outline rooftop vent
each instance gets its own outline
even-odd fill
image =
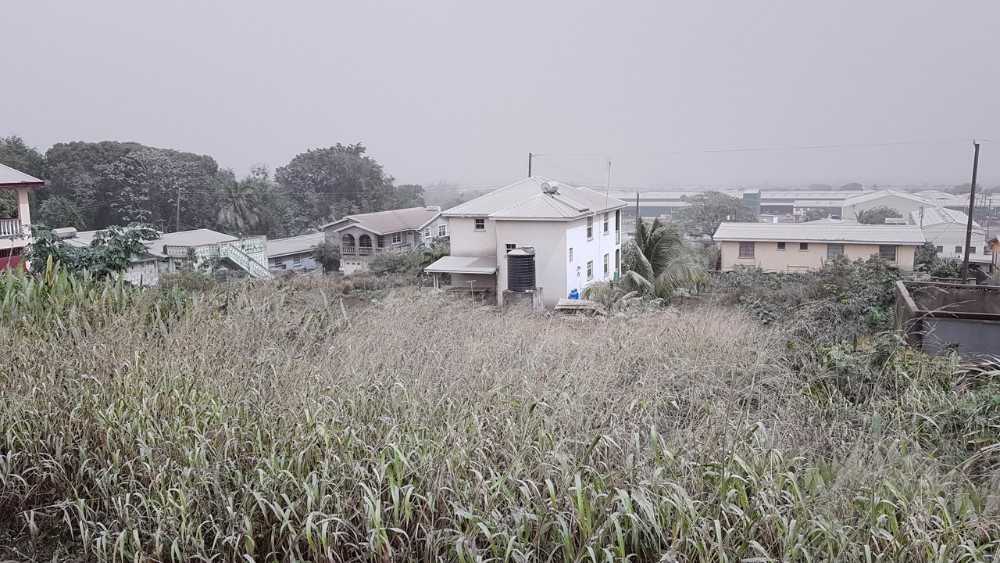
[[[558,185],[554,182],[550,182],[546,181],[541,184],[541,188],[543,193],[551,195],[555,195],[558,194]]]

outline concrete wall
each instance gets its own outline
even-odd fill
[[[450,238],[451,256],[477,256],[482,257],[495,255],[497,242],[496,226],[494,221],[485,220],[485,230],[476,232],[474,218],[462,218],[452,217],[447,219]]]
[[[826,243],[808,242],[808,250],[799,250],[800,242],[785,242],[786,250],[777,250],[777,242],[763,242],[759,241],[755,243],[754,258],[739,258],[739,241],[723,241],[721,244],[722,270],[727,272],[737,265],[756,266],[770,272],[804,271],[821,268],[827,260],[828,251]],[[867,259],[873,254],[879,254],[879,245],[863,244],[844,244],[844,253],[850,260]],[[916,246],[897,246],[897,260],[893,263],[905,271],[912,271]]]
[[[124,272],[124,280],[135,285],[148,286],[154,286],[158,284],[159,270],[156,260],[147,260],[139,262],[134,262],[130,268]]]

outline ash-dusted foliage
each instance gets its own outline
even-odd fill
[[[340,279],[308,275],[285,283],[228,285],[186,296],[169,314],[150,315],[177,293],[135,292],[126,308],[111,300],[106,311],[95,298],[102,290],[65,296],[65,303],[91,296],[73,313],[20,324],[15,309],[0,322],[0,336],[7,346],[0,388],[0,532],[0,557],[112,560],[516,561],[539,560],[737,561],[742,560],[989,560],[997,554],[1000,527],[995,443],[998,385],[986,374],[956,376],[954,363],[892,348],[846,349],[819,359],[786,347],[786,335],[729,306],[606,318],[550,317],[486,307],[428,290],[396,289],[373,303],[342,299]],[[874,390],[863,398],[848,396],[834,378],[857,367],[872,373]]]
[[[740,304],[755,317],[767,324],[779,323],[792,328],[798,336],[810,341],[837,342],[874,334],[892,328],[895,298],[895,282],[904,278],[899,270],[876,256],[866,260],[851,261],[844,256],[839,256],[827,262],[820,270],[806,273],[767,273],[759,268],[740,267],[731,272],[721,273],[714,277],[710,289],[722,295],[727,301]]]

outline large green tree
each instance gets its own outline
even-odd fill
[[[134,257],[145,255],[148,251],[142,242],[157,238],[157,232],[147,225],[139,224],[132,224],[126,227],[112,227],[96,234],[89,246],[81,247],[71,245],[41,225],[36,225],[33,229],[34,242],[29,248],[26,258],[32,265],[33,269],[44,270],[49,260],[60,264],[69,271],[89,271],[97,277],[106,277],[114,275],[129,268]]]
[[[309,150],[294,157],[289,164],[276,170],[276,179],[295,206],[294,227],[298,230],[349,214],[371,212],[423,204],[423,189],[418,186],[395,187],[393,178],[373,159],[365,154],[366,150],[362,144],[344,145],[338,143],[333,147]]]
[[[757,216],[743,204],[743,200],[715,191],[709,191],[686,198],[687,206],[683,207],[677,214],[676,221],[681,233],[694,236],[708,235],[712,237],[722,222],[757,222]]]
[[[0,163],[43,180],[45,176],[45,156],[33,147],[28,146],[23,139],[15,135],[0,138]]]
[[[229,231],[239,233],[245,233],[256,228],[263,222],[263,213],[261,209],[261,194],[256,190],[254,185],[250,182],[232,180],[226,183],[221,187],[219,195],[220,199],[220,206],[218,214],[218,222],[220,226]]]

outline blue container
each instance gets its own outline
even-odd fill
[[[574,288],[569,294],[569,298],[575,300],[579,299],[579,294],[578,290]]]

